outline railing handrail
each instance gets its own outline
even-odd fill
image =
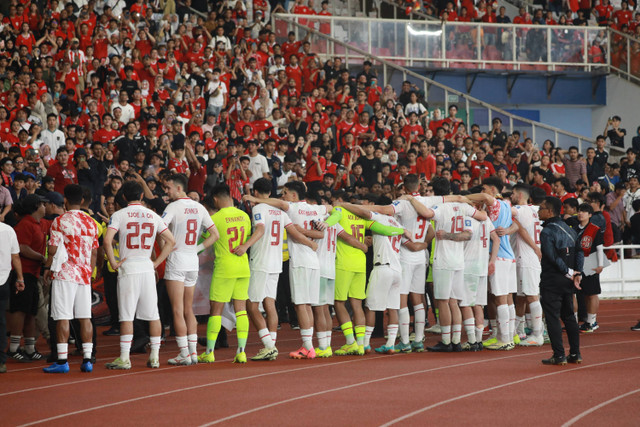
[[[406,68],[356,47],[319,32],[313,28],[300,24],[291,18],[299,18],[299,15],[283,14],[279,13],[273,15],[273,19],[280,19],[306,31],[309,31],[318,36],[333,43],[344,47],[345,49],[354,51],[367,58],[370,58],[380,63],[423,81],[424,83],[437,87],[483,107],[491,111],[494,111],[510,119],[543,129],[566,136],[595,145],[594,139],[585,135],[581,135],[549,125],[516,115],[479,99],[421,75]],[[618,147],[610,146],[609,151],[620,151],[623,155],[625,150],[620,150]],[[310,19],[305,14],[304,19]]]
[[[549,28],[562,30],[565,29],[580,31],[590,30],[594,31],[607,30],[603,27],[595,26],[554,25],[524,24],[502,23],[468,22],[446,21],[438,20],[429,21],[420,21],[398,20],[402,23],[410,23],[434,25],[469,26],[494,27],[506,27],[522,29],[529,29],[533,27],[543,29]],[[389,23],[392,19],[365,17],[340,16],[308,15],[304,15],[277,13],[278,16],[284,16],[297,17],[311,21],[328,21],[340,19],[352,21],[379,21]]]
[[[421,11],[418,11],[412,10],[409,17],[406,18],[410,20],[411,20],[411,16],[414,15],[425,19],[425,21],[439,21],[440,19],[436,16],[429,15]],[[396,3],[391,0],[380,0],[380,3],[383,3],[394,7],[398,9],[402,10],[402,6]]]

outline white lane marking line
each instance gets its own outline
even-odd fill
[[[562,425],[562,427],[568,427],[572,425],[576,422],[588,415],[602,408],[603,407],[615,402],[619,400],[634,394],[640,392],[640,387],[638,389],[622,394],[599,404],[579,414]]]
[[[304,399],[314,397],[325,394],[341,391],[357,387],[363,386],[394,379],[437,371],[451,368],[462,367],[491,361],[508,359],[523,356],[534,355],[540,353],[528,353],[525,355],[516,355],[500,357],[494,359],[468,362],[440,367],[432,368],[418,371],[414,371],[403,374],[396,374],[392,376],[375,379],[316,392],[275,402],[241,412],[201,425],[200,427],[206,427],[228,421],[246,415],[266,409]],[[462,398],[483,392],[482,391],[462,396]],[[497,388],[503,387],[504,385],[494,387]],[[639,356],[632,359],[640,358]],[[598,366],[596,365],[588,365],[591,366]],[[535,376],[530,379],[535,379]],[[546,374],[539,377],[548,375]]]
[[[473,392],[447,399],[412,412],[403,416],[390,421],[382,425],[381,427],[387,427],[408,419],[440,406],[460,400],[487,392],[538,379],[570,372],[597,367],[617,363],[640,359],[640,356],[603,362],[575,368],[571,369],[565,369],[539,375],[510,382],[479,390]]]
[[[177,389],[159,393],[147,395],[139,397],[92,407],[63,414],[43,419],[20,425],[19,427],[24,427],[47,422],[63,418],[70,416],[124,404],[181,392],[194,390],[211,386],[253,379],[268,376],[301,371],[306,370],[357,362],[376,360],[380,358],[393,357],[393,355],[384,355],[371,358],[361,358],[333,363],[325,363],[317,365],[309,366],[259,374],[240,378],[236,378]]]
[[[244,377],[193,386],[135,398],[125,400],[97,406],[71,412],[24,424],[21,427],[33,425],[87,412],[114,406],[166,395],[217,385],[258,378],[266,376],[276,375],[329,366],[333,366],[360,361],[375,360],[379,358],[394,357],[392,354],[387,356],[379,356],[374,358],[356,359],[333,363],[324,363],[324,364],[260,374]],[[438,370],[447,368],[481,363],[485,363],[499,360],[543,354],[549,351],[541,351],[539,352],[527,353],[477,361],[467,362],[464,364],[451,365],[444,367],[432,368],[432,370]],[[583,347],[588,348],[640,342],[639,340],[617,342],[597,344]],[[111,378],[115,377],[102,377],[99,379]],[[172,369],[170,368],[161,368],[160,370]],[[404,375],[414,374],[415,371],[412,372]],[[124,374],[125,375],[132,375],[138,373]],[[139,372],[153,372],[153,370]]]
[[[630,396],[633,394],[640,392],[640,388],[635,389],[631,391],[620,395],[610,399],[595,406],[577,415],[562,425],[562,427],[568,427],[572,425],[577,421],[578,421],[601,408],[603,408],[608,405],[626,397]]]

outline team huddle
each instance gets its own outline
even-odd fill
[[[403,196],[389,204],[376,204],[376,196],[365,196],[359,205],[336,199],[332,206],[317,203],[301,182],[287,182],[281,199],[270,198],[272,186],[268,179],[258,179],[244,200],[252,206],[251,216],[236,207],[226,184],[219,185],[209,194],[207,208],[185,196],[187,181],[183,175],[174,174],[164,183],[171,202],[161,216],[143,205],[144,188],[136,181],[126,182],[121,189],[126,206],[112,214],[103,242],[106,258],[118,274],[118,298],[121,356],[105,366],[110,369],[131,369],[130,353],[134,318],[150,322],[150,368],[158,368],[161,333],[155,269],[166,260],[165,278],[172,309],[179,354],[167,362],[175,366],[214,362],[214,348],[221,329],[224,304],[232,303],[235,314],[238,346],[234,362],[247,363],[245,349],[251,320],[264,346],[251,360],[275,360],[278,355],[277,344],[278,316],[275,304],[278,282],[283,263],[283,243],[288,243],[291,296],[300,326],[302,346],[288,356],[297,359],[327,358],[336,355],[363,355],[372,351],[370,343],[377,312],[388,312],[387,342],[374,350],[379,353],[422,352],[426,319],[425,295],[428,291],[435,305],[441,338],[429,351],[446,352],[513,349],[515,345],[540,346],[544,343],[542,310],[538,295],[541,267],[539,203],[525,185],[514,186],[510,203],[500,198],[503,185],[499,179],[485,179],[480,194],[450,195],[450,182],[436,177],[427,186],[428,196],[420,196],[420,179],[415,175],[406,176]],[[88,318],[86,296],[70,291],[79,280],[62,275],[71,267],[89,278],[99,238],[90,221],[81,221],[82,212],[73,209],[75,185],[64,190],[70,210],[54,222],[51,245],[73,250],[61,262],[53,247],[54,296],[61,298],[51,316],[61,324],[75,317]],[[192,308],[194,290],[199,272],[198,254],[212,246],[215,256],[211,287],[206,351],[197,355],[197,323]],[[48,372],[67,372],[66,342],[59,332],[58,362],[44,369]],[[344,345],[332,351],[333,320],[329,306],[334,306],[336,317],[344,336]],[[483,343],[486,304],[493,335]],[[373,269],[366,284],[366,251],[373,250]],[[84,348],[85,358],[81,370],[91,372],[90,347]],[[413,309],[415,336],[411,339],[409,302]],[[526,308],[530,314],[529,335],[524,334]],[[365,243],[365,233],[370,230],[371,248]],[[468,341],[461,344],[463,326]],[[66,232],[56,231],[66,223]],[[117,240],[119,253],[113,251]]]

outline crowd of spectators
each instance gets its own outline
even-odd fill
[[[61,192],[66,184],[79,183],[92,191],[91,210],[105,217],[123,180],[134,179],[147,183],[149,198],[164,199],[163,178],[174,171],[189,176],[189,188],[199,199],[218,183],[227,182],[238,204],[257,178],[271,178],[274,195],[280,194],[285,182],[302,179],[317,196],[331,198],[338,191],[359,197],[371,192],[394,199],[407,173],[419,174],[426,184],[434,175],[449,177],[456,192],[466,191],[490,175],[497,175],[506,183],[527,182],[543,188],[549,194],[583,196],[590,188],[604,193],[617,212],[613,219],[620,230],[629,229],[633,202],[640,197],[637,185],[639,137],[634,137],[632,148],[617,116],[611,119],[596,146],[585,153],[557,148],[552,141],[534,141],[525,134],[504,132],[500,118],[495,118],[489,129],[465,122],[454,104],[445,112],[424,102],[424,94],[407,80],[401,87],[382,86],[370,62],[351,69],[338,57],[328,59],[312,52],[309,37],[298,41],[291,32],[286,40],[277,40],[267,16],[276,9],[264,1],[214,3],[206,19],[193,12],[188,3],[99,1],[27,3],[11,0],[1,33],[0,74],[5,89],[0,95],[1,179],[0,220],[15,221],[10,206],[30,193]],[[621,164],[608,161],[607,144],[629,148]],[[311,15],[313,3],[297,0],[289,10]],[[319,14],[328,14],[328,2],[321,2]]]

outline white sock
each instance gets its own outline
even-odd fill
[[[404,344],[409,344],[409,331],[410,317],[408,307],[405,307],[400,309],[398,314],[399,318],[399,327],[400,341]]]
[[[464,319],[463,323],[466,335],[469,343],[472,344],[476,343],[475,318]]]
[[[509,310],[508,305],[504,304],[497,307],[497,311],[496,320],[498,325],[497,328],[497,338],[503,343],[509,343],[511,339],[509,335]]]
[[[364,345],[365,347],[370,345],[370,340],[375,327],[371,326],[366,326],[365,328]],[[396,327],[397,329],[397,324]]]
[[[519,335],[523,335],[525,331],[525,320],[524,316],[516,316],[516,333]]]
[[[82,343],[82,347],[83,357],[85,359],[91,359],[93,347],[93,343],[91,342],[87,343]]]
[[[187,336],[188,344],[188,350],[190,355],[197,355],[198,334],[190,334]]]
[[[305,349],[310,350],[313,348],[312,342],[313,336],[313,329],[311,328],[309,329],[301,329],[300,332],[301,332],[302,344]]]
[[[277,337],[277,332],[270,332],[270,333],[274,346],[276,345]]]
[[[542,336],[543,332],[542,310],[540,301],[536,301],[529,304],[531,315],[530,313],[531,318],[531,322],[532,334],[537,337]]]
[[[532,317],[532,313],[525,313],[525,317],[526,327],[530,329],[533,329]],[[529,306],[531,312],[531,303]]]
[[[21,339],[21,335],[16,336],[11,334],[10,339],[9,351],[14,352],[18,351]],[[5,337],[0,337],[0,338],[5,339],[7,338]]]
[[[190,354],[188,346],[188,341],[187,336],[177,336],[176,338],[176,342],[178,346],[180,354],[180,356],[184,358],[189,357],[190,357]]]
[[[326,343],[327,347],[331,347],[332,331],[330,328],[328,331],[325,331],[326,337]]]
[[[57,347],[57,352],[58,360],[64,360],[66,361],[68,357],[68,343],[59,343],[55,346]]]
[[[476,338],[476,342],[482,342],[484,329],[484,326],[480,326],[482,327],[476,327],[475,330]]]
[[[159,351],[161,343],[161,336],[151,336],[150,339],[150,359],[158,359],[159,357]],[[197,334],[196,336],[196,343],[197,341]],[[197,348],[196,351],[197,353]]]
[[[273,338],[272,340],[271,334],[267,328],[265,328],[258,331],[259,336],[265,348],[270,349],[274,347]]]
[[[398,331],[398,325],[396,324],[389,324],[387,327],[387,332],[388,336],[386,344],[387,347],[392,347],[394,346]]]
[[[321,349],[327,349],[329,346],[329,331],[321,331],[322,337]]]
[[[133,335],[131,334],[129,335],[120,335],[120,352],[121,350],[120,359],[124,361],[130,360],[129,359],[129,357],[132,340],[133,339]],[[186,337],[184,337],[185,339],[186,341]]]
[[[318,346],[320,349],[324,349],[326,347],[322,347],[324,346],[324,331],[317,331],[316,333],[316,337],[318,342]]]
[[[452,330],[451,341],[454,344],[459,344],[461,339],[461,335],[462,325],[460,324],[455,324],[452,326]]]
[[[426,320],[426,312],[423,304],[413,305],[414,311],[414,319],[415,337],[414,342],[421,342],[424,337],[424,332]]]
[[[25,337],[25,345],[24,349],[27,354],[33,354],[35,351],[35,346],[36,338],[34,337]]]
[[[441,339],[442,343],[446,345],[451,343],[451,326],[442,326],[441,324]]]
[[[509,332],[510,342],[512,341],[514,336],[516,332],[516,317],[515,306],[514,304],[510,304],[509,306],[508,304],[509,316]]]
[[[596,319],[596,314],[588,313],[587,316],[587,324],[588,322],[591,326],[592,325],[595,323]],[[25,340],[26,342],[26,339]]]
[[[498,330],[498,322],[497,318],[495,319],[491,319],[489,320],[489,324],[491,328],[491,333],[490,338],[497,338]]]

